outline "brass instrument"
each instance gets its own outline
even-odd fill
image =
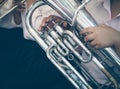
[[[96,26],[97,24],[96,22],[87,11],[85,8],[85,4],[89,3],[89,0],[82,0],[84,1],[76,0],[40,0],[33,4],[33,5],[28,11],[28,12],[26,16],[26,28],[27,26],[29,32],[37,42],[44,51],[45,51],[47,56],[50,60],[63,74],[75,87],[77,89],[93,89],[93,84],[94,84],[96,88],[94,89],[105,89],[104,86],[107,86],[107,89],[109,89],[110,86],[114,89],[119,89],[120,79],[120,59],[117,55],[112,49],[113,48],[108,48],[97,50],[93,48],[89,45],[89,41],[87,44],[83,40],[83,36],[80,36],[79,32],[80,30],[89,26]],[[64,30],[59,23],[55,23],[52,19],[50,22],[54,24],[53,28],[50,28],[47,23],[45,27],[50,30],[43,30],[39,32],[33,27],[31,20],[33,12],[39,7],[44,5],[48,5],[58,12],[68,21],[71,26],[72,27],[68,30]],[[95,65],[98,70],[106,77],[108,81],[101,85],[94,77],[91,73],[86,70],[85,66],[91,62]],[[79,49],[80,47],[80,50],[76,50]]]
[[[18,7],[18,5],[16,5],[13,7],[12,8],[12,3],[10,3],[14,0],[3,0],[0,4],[0,20],[6,16]],[[22,0],[21,3],[23,3],[27,0]],[[3,9],[6,8],[6,11],[1,10]],[[7,5],[6,6],[6,4],[7,4]]]

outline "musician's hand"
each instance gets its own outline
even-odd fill
[[[38,31],[39,31],[45,26],[46,22],[51,29],[54,25],[54,23],[60,23],[63,22],[62,25],[65,29],[68,25],[67,22],[64,21],[61,17],[53,15],[49,15],[51,16],[45,17],[42,21],[42,22],[39,27]],[[53,24],[51,20],[55,21],[54,22]]]
[[[108,26],[104,25],[99,25],[101,26],[93,27],[89,27],[81,31],[80,34],[89,34],[83,39],[86,41],[90,41],[90,44],[96,48],[102,48],[106,47],[113,46],[117,45],[120,46],[120,41],[119,40],[120,36],[120,32],[119,32]]]
[[[15,9],[15,11],[24,12],[26,9],[26,7],[25,3],[22,2],[22,0],[13,0],[12,5],[13,7],[17,5],[19,6]]]
[[[18,5],[18,6],[13,12],[14,21],[16,25],[20,25],[22,21],[21,16],[21,12],[24,12],[26,8],[26,5],[20,1],[23,1],[21,0],[13,0],[12,3],[13,8],[14,6]],[[16,18],[17,18],[17,19],[16,20]]]

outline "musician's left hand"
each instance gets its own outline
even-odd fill
[[[68,26],[67,22],[62,19],[61,17],[53,15],[49,15],[51,16],[45,17],[42,21],[42,22],[39,27],[38,31],[39,31],[44,27],[47,22],[49,24],[47,25],[51,28],[52,28],[54,24],[49,20],[53,20],[55,23],[59,23],[63,22],[62,25],[62,27],[66,28]]]
[[[120,41],[119,40],[120,36],[120,32],[119,32],[112,28],[106,25],[99,25],[101,26],[93,27],[89,27],[81,31],[80,34],[87,34],[87,36],[85,36],[84,40],[86,41],[90,41],[90,44],[96,48],[103,48],[113,46],[120,46]]]
[[[25,3],[21,2],[23,0],[13,0],[12,3],[12,7],[16,6],[17,4],[18,6],[13,12],[14,21],[16,25],[20,25],[22,22],[21,16],[21,12],[24,12],[26,10],[26,6]],[[16,18],[17,18],[17,19],[16,20]]]

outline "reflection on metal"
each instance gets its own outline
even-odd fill
[[[120,82],[120,60],[119,58],[111,48],[109,48],[97,50],[93,48],[88,44],[90,43],[85,43],[83,39],[83,36],[80,36],[79,31],[83,28],[90,26],[96,26],[97,24],[94,20],[89,14],[84,7],[89,0],[84,0],[84,2],[80,2],[80,0],[44,0],[42,1],[38,1],[29,9],[27,14],[26,17],[26,25],[29,32],[37,42],[40,46],[46,53],[49,59],[63,74],[77,89],[93,89],[93,84],[96,88],[94,89],[105,89],[104,86],[109,85],[108,88],[109,89],[109,87],[113,87],[114,89],[118,89],[118,85]],[[71,25],[75,25],[74,26],[67,30],[62,28],[62,27],[60,23],[55,23],[54,20],[50,20],[54,27],[50,28],[47,22],[45,26],[47,30],[43,29],[39,32],[33,27],[31,19],[32,16],[34,11],[41,6],[47,5],[46,4],[50,5],[53,8],[59,12]],[[90,65],[88,64],[92,62],[99,71],[106,77],[108,81],[107,81],[101,85],[99,83],[91,73],[87,70],[86,71],[85,65]]]

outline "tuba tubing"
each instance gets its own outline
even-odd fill
[[[78,0],[42,0],[55,10],[67,20],[71,25],[72,26],[78,29],[77,30],[79,33],[81,29],[82,30],[84,28],[91,26],[97,26],[97,24],[95,20],[93,18],[85,8],[85,5],[91,1],[92,0],[83,0],[83,2],[81,2]],[[98,51],[100,51],[108,57],[109,57],[109,61],[110,60],[114,62],[115,62],[115,63],[120,69],[120,59],[113,49],[109,47],[107,48],[105,48],[101,50]],[[118,81],[120,82],[119,79]],[[75,4],[72,4],[73,3]]]
[[[46,52],[47,56],[52,63],[60,70],[65,77],[67,77],[67,79],[77,88],[75,89],[80,89],[80,87],[85,87],[82,89],[92,89],[92,88],[86,81],[82,76],[81,74],[77,72],[73,66],[67,61],[66,60],[65,58],[61,56],[62,54],[61,55],[57,49],[56,49],[58,46],[50,36],[47,36],[47,39],[53,44],[49,46],[48,44],[44,42],[42,38],[41,38],[39,34],[34,28],[33,26],[32,28],[31,20],[30,22],[31,16],[32,14],[35,9],[42,5],[46,5],[45,4],[43,1],[39,1],[35,3],[34,3],[32,7],[30,8],[29,9],[26,16],[26,26],[28,30],[28,31],[31,35],[36,41],[45,52]],[[53,54],[55,55],[57,56],[53,56]],[[61,61],[62,59],[62,63],[60,63]],[[74,76],[75,78],[75,79],[73,78]],[[59,57],[59,61],[58,59]]]
[[[119,70],[119,61],[120,59],[119,58],[111,48],[107,48],[102,50],[95,50],[95,51],[90,49],[89,44],[85,44],[77,34],[74,33],[74,31],[69,30],[65,30],[59,25],[61,24],[57,24],[53,21],[51,22],[55,24],[54,25],[53,28],[49,28],[46,24],[46,28],[50,30],[47,34],[39,33],[32,25],[31,19],[32,15],[36,8],[37,8],[43,5],[48,5],[59,12],[65,18],[66,18],[69,23],[77,29],[71,29],[74,30],[76,32],[81,30],[81,28],[84,28],[88,26],[95,26],[97,25],[95,21],[88,13],[84,8],[84,7],[89,0],[85,1],[82,5],[78,6],[78,8],[74,15],[74,12],[73,14],[73,18],[69,15],[57,5],[56,4],[54,1],[67,2],[67,4],[71,5],[70,0],[45,0],[41,1],[38,1],[31,6],[28,11],[26,17],[26,26],[28,30],[28,31],[31,35],[45,52],[46,52],[47,56],[52,63],[57,67],[70,82],[74,85],[76,89],[93,89],[91,84],[89,84],[87,79],[89,79],[98,87],[95,89],[102,89],[102,88],[94,78],[81,64],[82,63],[89,63],[90,61],[94,62],[99,69],[100,70],[105,74],[109,81],[107,84],[109,84],[110,83],[113,88],[114,86],[114,89],[119,89],[119,82],[120,84],[119,77],[120,77],[119,74],[114,73],[112,67],[113,66]],[[83,48],[82,49],[86,54],[87,56],[87,60],[85,60],[81,54],[77,51],[74,49],[79,46],[79,47]],[[105,60],[112,62],[114,64],[111,66],[112,65],[107,64]],[[85,24],[84,23],[83,25],[84,21],[86,21]],[[96,57],[95,54],[98,54]],[[99,61],[97,58],[99,58],[100,57]],[[74,9],[73,7],[70,8]],[[71,0],[74,1],[76,0]],[[104,83],[103,86],[105,85]]]

